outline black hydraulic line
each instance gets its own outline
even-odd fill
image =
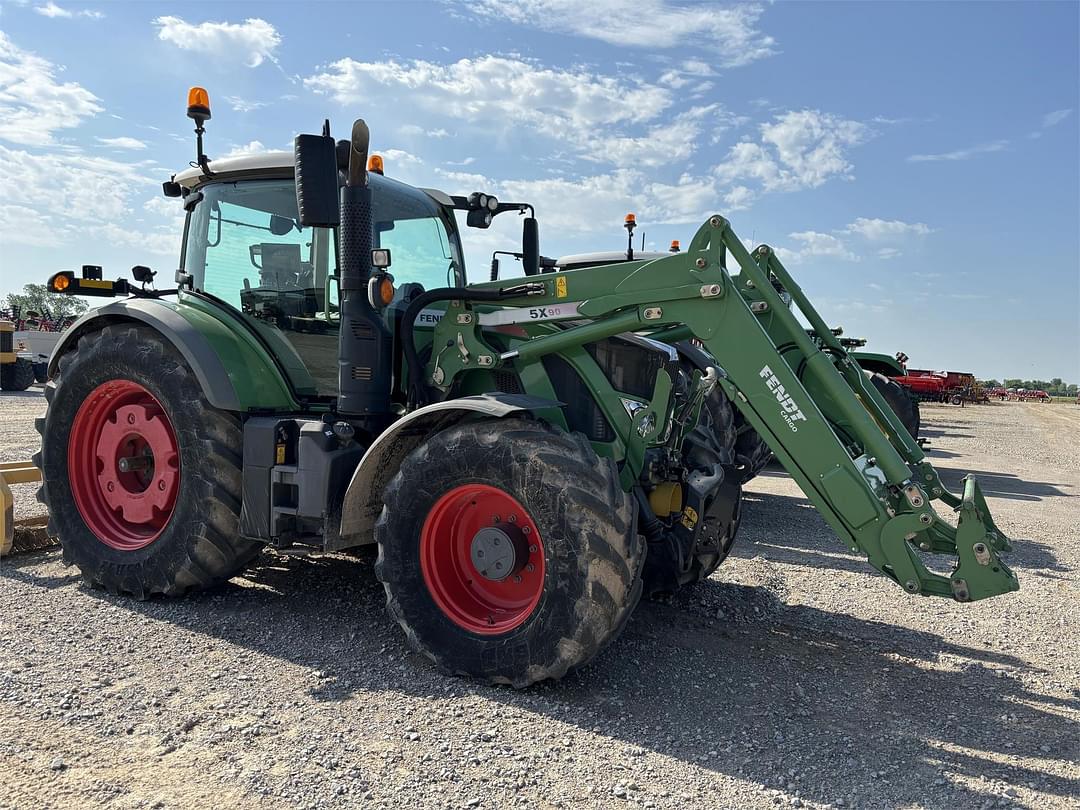
[[[663,526],[655,516],[644,492],[640,486],[635,486],[633,492],[640,511],[639,530],[649,540],[655,541],[661,538],[663,531]]]

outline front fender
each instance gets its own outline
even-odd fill
[[[343,499],[341,517],[339,548],[374,543],[373,529],[382,507],[382,494],[405,458],[429,436],[466,419],[481,417],[503,418],[515,413],[540,411],[544,409],[562,407],[562,403],[548,399],[517,394],[493,393],[443,401],[415,410],[396,422],[380,435],[368,449],[354,473]]]
[[[289,411],[301,408],[289,385],[271,356],[256,340],[208,312],[179,303],[157,299],[125,299],[93,310],[74,322],[54,349],[49,362],[49,377],[55,374],[60,357],[77,343],[82,336],[110,325],[128,323],[144,325],[162,334],[180,353],[195,375],[209,403],[218,409],[241,412],[251,409]]]

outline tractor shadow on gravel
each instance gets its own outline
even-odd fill
[[[1075,729],[1061,710],[1080,710],[1080,699],[1049,697],[1028,689],[1020,678],[1033,670],[1014,655],[920,631],[783,601],[782,579],[752,587],[709,580],[664,602],[642,602],[623,636],[580,673],[522,691],[488,687],[442,674],[408,649],[401,632],[387,620],[382,587],[375,579],[370,557],[287,558],[266,553],[246,575],[218,589],[181,599],[139,602],[33,575],[56,551],[34,554],[35,564],[3,567],[0,576],[46,587],[70,587],[148,620],[221,640],[238,650],[226,678],[257,676],[253,662],[267,655],[289,665],[301,700],[340,704],[342,714],[356,701],[376,701],[384,691],[426,698],[491,701],[517,713],[540,715],[610,739],[615,761],[650,751],[770,788],[825,802],[843,798],[848,806],[976,806],[997,796],[990,782],[1037,786],[1040,791],[1064,798],[1080,790],[1077,780],[1046,773],[1068,769]],[[222,665],[192,661],[186,679],[196,684]],[[976,792],[953,785],[955,777],[988,781]],[[1058,763],[1037,771],[1022,763],[1028,758]],[[542,736],[554,739],[571,736],[557,727]],[[560,756],[576,756],[572,741]]]
[[[880,577],[861,556],[853,555],[835,536],[814,507],[804,497],[759,492],[746,490],[744,494],[742,522],[732,554],[733,558],[761,556],[776,562],[853,572]],[[1067,485],[1024,481],[1013,476],[972,470],[978,478],[985,494],[990,498],[1008,498],[1039,501],[1043,497],[1072,497],[1059,488]],[[1049,545],[1012,534],[1013,549],[1005,560],[1010,566],[1048,577],[1068,572]],[[961,491],[964,472],[938,468],[943,481],[953,492]],[[949,508],[935,501],[939,514],[948,516]],[[775,474],[767,471],[760,475],[770,477]],[[787,473],[774,473],[786,477]],[[1002,526],[1007,533],[1009,526]]]
[[[958,493],[963,490],[963,476],[970,472],[977,478],[983,494],[989,498],[1005,498],[1026,501],[1040,501],[1046,497],[1071,497],[1070,493],[1062,491],[1071,487],[1066,484],[1025,480],[1011,474],[977,470],[956,470],[948,468],[939,468],[939,474],[943,483],[952,491]]]

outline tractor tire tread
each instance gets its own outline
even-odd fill
[[[542,680],[557,679],[586,664],[623,629],[641,594],[640,573],[646,546],[636,533],[636,511],[629,495],[621,490],[614,462],[598,457],[587,438],[538,421],[509,418],[459,424],[432,435],[405,460],[385,490],[383,510],[374,529],[380,547],[375,570],[386,591],[388,609],[415,649],[445,671],[521,688]],[[486,456],[492,463],[491,470],[510,468],[503,483],[524,483],[525,492],[507,488],[515,497],[541,499],[545,489],[555,507],[542,520],[556,520],[567,537],[546,536],[545,544],[576,556],[576,575],[550,570],[547,579],[554,584],[541,601],[569,600],[560,615],[571,616],[569,626],[539,628],[536,614],[513,632],[558,632],[527,648],[543,650],[539,660],[530,660],[526,667],[483,672],[467,665],[472,660],[457,650],[441,649],[445,639],[432,631],[430,622],[416,620],[425,604],[441,619],[425,589],[421,595],[402,587],[402,565],[407,556],[398,546],[414,539],[393,535],[398,511],[412,505],[415,493],[430,484],[430,471],[439,468],[441,476],[480,480],[469,466]],[[462,631],[480,649],[484,641]]]
[[[140,600],[157,595],[175,596],[212,587],[233,577],[260,555],[262,544],[239,536],[238,525],[242,488],[242,431],[238,417],[214,408],[206,400],[182,356],[157,332],[144,326],[109,326],[81,336],[75,346],[59,358],[57,373],[44,387],[49,410],[34,425],[42,437],[42,449],[33,459],[44,475],[37,499],[49,507],[48,534],[60,539],[64,562],[78,567],[85,582],[115,595],[126,594]],[[167,526],[162,536],[128,560],[113,553],[90,533],[72,503],[65,460],[68,431],[52,419],[57,408],[66,411],[56,419],[70,419],[81,402],[66,402],[65,387],[75,384],[85,363],[100,374],[102,364],[119,374],[133,374],[145,386],[156,382],[157,393],[171,416],[180,447],[182,468],[195,469],[184,478],[190,513],[183,525]]]

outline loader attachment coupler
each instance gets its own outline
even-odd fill
[[[544,312],[544,319],[571,317],[563,329],[517,343],[504,352],[486,342],[481,327],[492,315],[444,317],[436,328],[435,345],[456,345],[461,351],[443,353],[437,368],[432,360],[425,371],[429,384],[438,384],[480,361],[501,366],[531,362],[545,355],[628,331],[651,335],[668,343],[693,338],[717,360],[720,387],[772,450],[840,538],[908,592],[971,601],[1019,589],[1018,581],[998,555],[1010,549],[1008,540],[994,524],[976,480],[968,476],[962,496],[949,493],[918,445],[770,248],[762,245],[749,252],[722,216],[713,216],[700,227],[686,251],[645,262],[628,274],[611,266],[565,271],[543,281],[544,293],[525,296],[494,283],[472,286],[470,290],[500,291],[498,323],[525,322]],[[951,574],[933,573],[922,559],[937,554],[953,557]],[[933,509],[934,500],[959,512],[955,528]],[[475,303],[463,299],[450,304],[470,311]],[[796,307],[810,326],[809,331],[793,314]]]

